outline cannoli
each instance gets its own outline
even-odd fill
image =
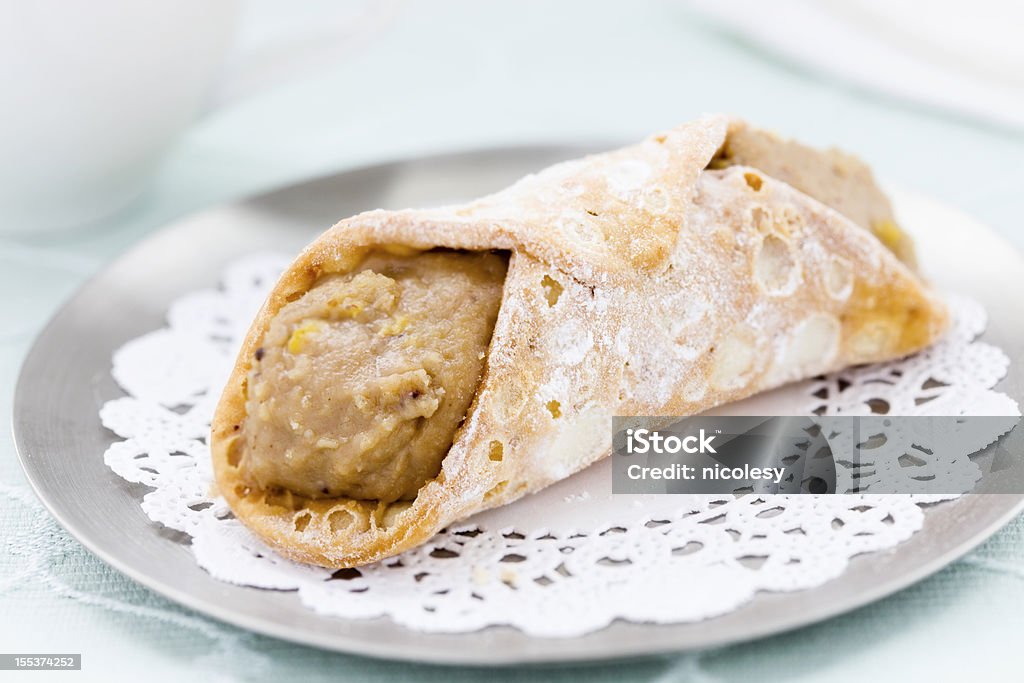
[[[291,559],[331,567],[351,567],[380,560],[422,543],[439,530],[482,510],[506,504],[573,474],[611,452],[612,416],[688,416],[804,377],[914,353],[932,343],[947,327],[946,309],[915,272],[912,243],[893,220],[891,207],[863,163],[836,152],[819,152],[717,115],[694,121],[623,149],[555,165],[492,195],[466,204],[426,210],[370,211],[342,221],[315,240],[285,271],[251,326],[214,417],[211,440],[216,483],[238,519],[278,551]]]

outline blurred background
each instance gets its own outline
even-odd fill
[[[318,176],[371,163],[439,152],[543,143],[615,146],[708,112],[729,112],[814,145],[843,147],[868,160],[883,183],[932,195],[988,223],[1019,248],[1024,248],[1020,187],[1024,182],[1024,4],[991,0],[635,0],[628,2],[509,0],[310,0],[292,4],[266,0],[93,0],[89,3],[0,0],[0,315],[0,379],[8,389],[0,399],[6,413],[20,360],[43,323],[77,286],[132,244],[184,214]],[[8,438],[0,443],[0,604],[5,605],[0,643],[26,622],[86,649],[95,659],[158,680],[220,672],[226,680],[299,671],[310,680],[328,680],[338,670],[379,680],[412,676],[407,668],[322,653],[242,633],[175,607],[108,569],[66,537],[29,495]],[[903,670],[909,652],[928,652],[926,670],[945,680],[970,664],[964,649],[994,662],[1006,657],[1024,621],[1014,608],[1024,597],[1024,528],[1018,521],[963,561],[894,598],[820,626],[737,649],[592,671],[588,678],[757,676],[758,680],[859,680],[869,672]],[[424,669],[417,679],[451,678],[443,669]]]
[[[175,214],[358,164],[455,149],[548,142],[617,145],[706,112],[730,112],[813,144],[842,146],[867,158],[885,180],[940,195],[997,223],[998,213],[984,202],[1018,179],[1020,155],[1013,154],[1024,130],[1024,43],[1016,35],[1024,22],[1024,5],[990,0],[935,0],[924,10],[914,0],[691,0],[619,2],[486,2],[391,0],[312,0],[286,4],[267,0],[97,1],[81,7],[50,0],[24,4],[6,1],[0,48],[5,124],[0,130],[0,233],[51,243],[54,228],[75,240],[96,232],[96,228],[71,235],[65,229],[100,223],[109,231],[162,222]]]

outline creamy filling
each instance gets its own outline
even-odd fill
[[[414,498],[421,487],[436,476],[477,391],[498,312],[507,265],[504,254],[436,250],[404,256],[374,251],[354,272],[326,277],[300,298],[284,306],[273,319],[252,364],[247,386],[246,455],[241,464],[243,477],[259,488],[282,488],[310,498],[340,497],[389,501]]]

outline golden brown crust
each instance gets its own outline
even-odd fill
[[[866,231],[819,202],[756,169],[738,166],[716,171],[703,170],[725,139],[729,119],[712,116],[648,139],[639,145],[552,167],[497,194],[463,205],[423,211],[369,212],[340,222],[308,247],[284,273],[252,325],[214,417],[211,446],[218,487],[239,519],[288,558],[331,567],[363,565],[420,544],[446,524],[539,490],[609,453],[612,414],[686,415],[803,377],[851,365],[906,355],[931,343],[946,327],[945,309],[906,266]],[[248,363],[275,313],[291,298],[303,294],[322,274],[350,271],[372,246],[390,244],[417,248],[500,249],[512,252],[502,302],[478,395],[436,479],[423,487],[414,501],[390,505],[352,500],[303,501],[287,493],[251,490],[239,475]]]

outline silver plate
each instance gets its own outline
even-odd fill
[[[377,657],[463,664],[490,664],[606,659],[704,648],[760,637],[828,618],[892,593],[945,566],[996,531],[1024,506],[1024,496],[1005,494],[973,495],[928,510],[924,529],[892,551],[855,558],[844,575],[818,588],[789,594],[762,594],[734,613],[694,624],[648,625],[617,622],[600,631],[570,640],[532,638],[510,628],[496,627],[465,635],[421,634],[396,625],[388,619],[346,620],[323,617],[301,606],[294,594],[234,586],[213,579],[196,565],[186,539],[151,522],[139,507],[145,488],[124,482],[103,465],[102,454],[114,437],[98,423],[100,404],[122,394],[109,375],[112,352],[126,341],[163,325],[168,303],[185,292],[215,285],[225,265],[241,253],[264,249],[296,251],[335,219],[369,208],[434,205],[485,194],[549,163],[578,156],[584,150],[568,148],[522,148],[469,153],[380,165],[290,187],[240,203],[209,210],[173,224],[132,249],[84,287],[51,319],[26,359],[15,394],[14,429],[19,456],[34,490],[60,523],[97,556],[126,575],[177,602],[240,627],[305,644]],[[912,204],[917,229],[932,233],[920,241],[923,259],[942,285],[981,299],[992,317],[986,338],[1004,349],[1015,362],[1024,357],[1024,318],[1015,315],[1013,299],[1004,293],[1024,290],[1024,261],[1006,242],[966,217],[919,198],[901,197],[897,206]],[[999,388],[1020,401],[1024,393],[1017,361]],[[1023,476],[1022,467],[1012,467],[1006,476]]]

